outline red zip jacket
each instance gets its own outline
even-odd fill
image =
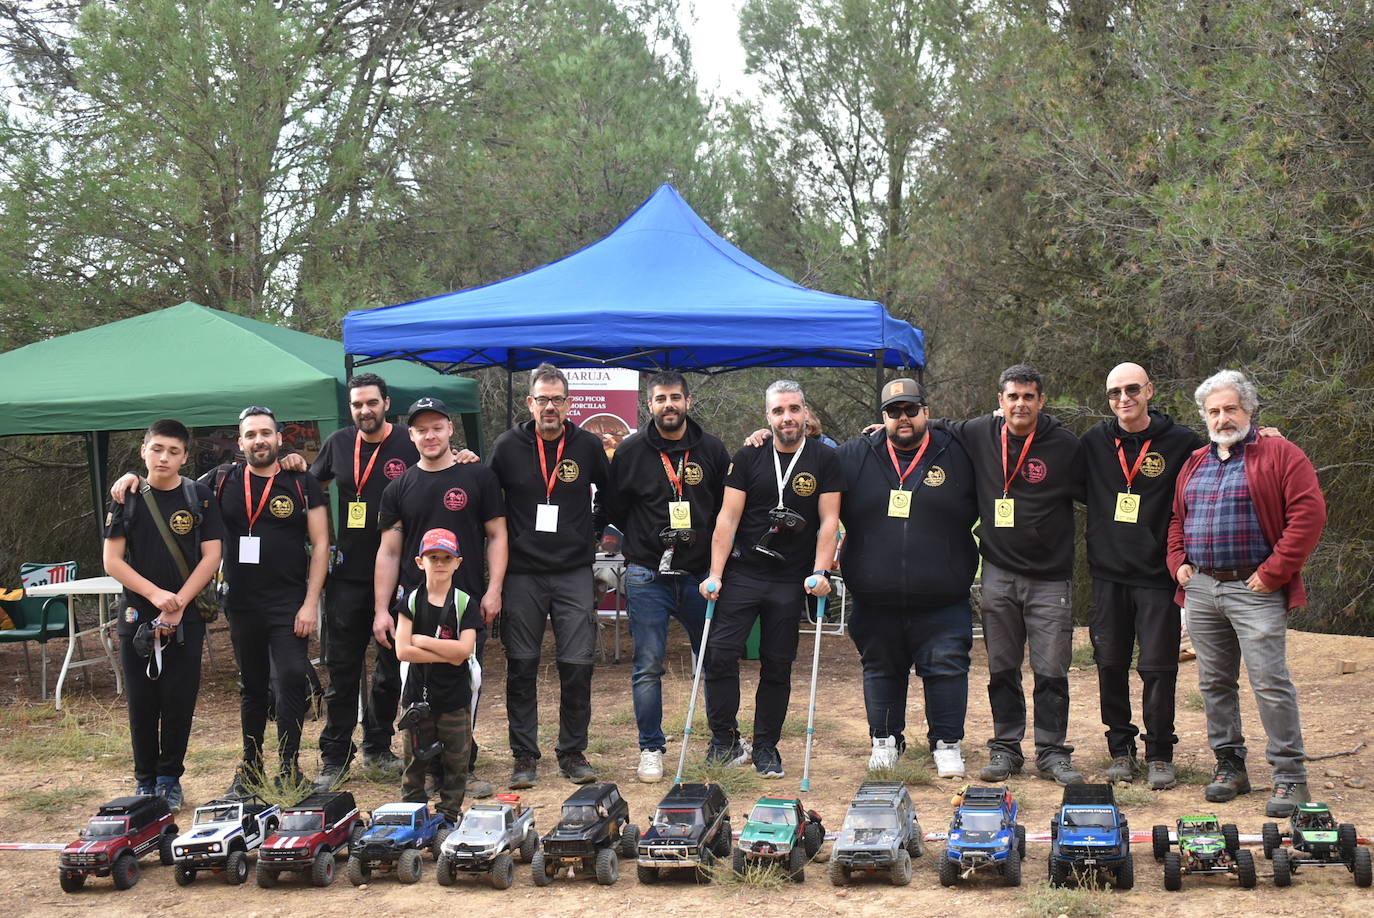
[[[1270,555],[1257,570],[1266,585],[1281,587],[1286,590],[1288,609],[1306,606],[1307,598],[1300,570],[1317,545],[1326,520],[1326,506],[1313,465],[1303,451],[1289,440],[1277,437],[1260,437],[1245,447],[1245,467],[1247,484],[1261,531],[1273,547]],[[1193,452],[1180,472],[1176,486],[1168,539],[1168,564],[1170,573],[1176,577],[1178,568],[1187,562],[1184,546],[1184,522],[1187,512],[1184,495],[1188,481],[1210,449],[1210,445]],[[1181,586],[1176,594],[1176,603],[1184,605],[1184,592]]]

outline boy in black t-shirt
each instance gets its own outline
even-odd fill
[[[405,729],[405,765],[402,784],[403,799],[408,802],[429,802],[425,786],[428,759],[441,754],[444,772],[439,786],[440,802],[436,810],[456,826],[465,793],[471,739],[472,655],[481,621],[479,606],[467,594],[454,586],[454,575],[463,562],[456,536],[447,529],[431,529],[424,534],[415,562],[425,573],[425,584],[413,590],[402,600],[396,635],[397,659],[409,664],[402,695],[404,711],[398,725]]]
[[[164,796],[173,812],[179,810],[183,796],[180,782],[201,676],[200,663],[205,627],[193,599],[210,580],[220,563],[223,533],[219,510],[208,487],[181,477],[179,471],[187,456],[190,434],[184,424],[165,418],[148,427],[140,452],[147,469],[146,485],[122,504],[112,502],[106,519],[103,558],[105,570],[125,587],[125,607],[117,624],[128,707],[137,794]]]

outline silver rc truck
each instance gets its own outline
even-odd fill
[[[512,885],[515,858],[526,863],[532,862],[539,843],[532,809],[520,804],[519,794],[500,794],[495,803],[471,805],[458,826],[443,842],[436,867],[436,878],[441,885],[450,886],[454,884],[459,873],[485,874],[493,888],[506,889]]]
[[[851,802],[832,850],[829,873],[832,884],[844,886],[855,873],[873,875],[881,871],[887,872],[892,885],[907,886],[912,880],[912,859],[922,854],[922,832],[906,784],[899,782],[868,781],[861,784]]]

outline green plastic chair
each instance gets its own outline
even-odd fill
[[[39,642],[41,650],[41,698],[46,701],[48,661],[47,644],[51,638],[64,638],[68,636],[68,597],[58,597],[44,598],[26,597],[17,601],[0,601],[0,605],[15,625],[14,629],[0,630],[0,644],[11,643],[20,643],[23,649],[27,676],[31,689],[32,679],[31,663],[27,646],[29,642]]]

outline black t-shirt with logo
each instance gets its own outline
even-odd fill
[[[777,506],[779,496],[771,442],[762,447],[745,446],[735,454],[725,481],[727,487],[744,491],[746,496],[728,569],[765,579],[788,581],[804,579],[813,569],[820,521],[819,504],[821,494],[846,491],[847,483],[835,450],[809,438],[798,454],[778,453],[780,468],[786,475],[783,490],[783,506],[802,515],[806,524],[796,531],[780,530],[766,546],[784,556],[783,562],[753,550],[772,525],[768,512]],[[796,463],[788,474],[788,465],[796,456]]]
[[[440,610],[429,603],[427,591],[423,584],[407,592],[398,613],[411,620],[413,634],[442,639],[459,640],[462,632],[468,630],[480,631],[483,626],[478,603],[462,590],[450,591],[448,600]],[[406,704],[428,701],[434,714],[439,714],[467,708],[471,702],[470,664],[466,661],[460,665],[444,663],[410,664],[403,698]],[[457,610],[460,603],[465,605],[461,620]]]
[[[378,523],[383,530],[399,522],[403,525],[403,546],[400,561],[399,586],[407,592],[424,583],[423,572],[414,561],[425,532],[435,528],[449,529],[456,535],[464,561],[454,577],[454,585],[470,595],[480,597],[484,594],[485,522],[506,515],[500,484],[491,469],[478,463],[457,463],[441,471],[427,471],[416,464],[388,486],[382,494]]]
[[[369,582],[373,579],[380,536],[378,521],[382,495],[388,485],[418,462],[419,456],[406,428],[393,424],[389,434],[378,444],[358,440],[358,427],[350,426],[337,431],[327,439],[310,471],[321,482],[337,481],[336,541],[339,553],[331,576],[343,580]],[[360,501],[366,506],[360,521],[350,521],[349,505]],[[364,482],[360,498],[355,484],[355,452],[359,476]]]
[[[126,538],[125,559],[135,571],[160,588],[173,592],[180,590],[186,580],[161,535],[152,513],[159,512],[182,553],[188,571],[194,570],[201,558],[200,543],[225,539],[218,505],[206,484],[191,482],[194,498],[189,503],[181,483],[169,490],[152,489],[131,494],[123,505],[111,501],[104,531],[105,538]],[[118,634],[131,637],[140,624],[157,618],[159,611],[149,600],[127,588],[124,593],[125,603],[118,616]],[[201,629],[205,626],[194,608],[188,607],[181,618],[187,629]]]
[[[305,599],[309,568],[307,511],[325,504],[320,482],[309,473],[281,471],[272,478],[249,473],[243,464],[219,466],[200,479],[216,491],[226,532],[224,552],[229,612],[255,610],[296,613]],[[259,563],[240,564],[240,537],[251,535],[259,539]],[[263,506],[250,529],[244,490],[245,476],[251,492],[252,512]],[[264,504],[262,495],[270,480],[272,488]]]

